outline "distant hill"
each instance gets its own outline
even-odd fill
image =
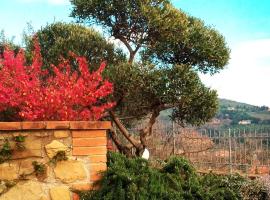
[[[266,106],[256,106],[245,103],[224,99],[219,99],[219,110],[215,117],[216,121],[214,122],[219,122],[221,126],[226,125],[237,125],[241,126],[252,125],[270,125],[270,115],[269,108]]]
[[[231,100],[225,99],[219,99],[219,105],[222,107],[243,107],[245,108],[256,109],[260,107],[252,105],[251,104],[243,103]]]
[[[212,121],[206,124],[207,127],[213,127],[218,128],[226,126],[237,126],[258,125],[258,126],[265,125],[270,126],[270,115],[269,108],[266,106],[257,106],[245,103],[235,101],[226,99],[219,99],[219,110],[215,117],[214,117]],[[166,122],[164,123],[169,123],[170,119],[169,117],[172,111],[172,109],[171,109],[161,112],[161,113],[159,117],[159,120]]]

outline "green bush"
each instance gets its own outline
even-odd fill
[[[209,199],[214,200],[239,200],[266,200],[268,199],[267,194],[266,188],[263,184],[256,180],[250,180],[243,177],[239,175],[229,175],[225,176],[215,175],[210,173],[206,175],[201,178],[201,182],[204,188],[205,192],[209,193],[208,194]]]
[[[211,173],[206,175],[202,176],[200,181],[203,186],[204,190],[208,195],[208,199],[211,200],[235,200],[242,199],[241,191],[241,187],[247,180],[242,177],[238,175],[232,175],[224,176],[216,175]]]
[[[254,181],[247,181],[243,184],[241,188],[241,192],[243,199],[244,200],[267,200],[269,199],[266,188],[263,184],[263,183],[256,180]]]
[[[249,199],[247,198],[243,198],[243,194],[253,196],[252,200],[262,196],[262,188],[258,187],[256,191],[250,192],[253,188],[247,187],[246,186],[249,181],[240,176],[219,176],[212,174],[200,176],[196,173],[194,168],[190,165],[188,161],[180,157],[173,157],[170,159],[159,169],[151,167],[148,161],[140,158],[136,158],[130,159],[120,154],[114,153],[109,153],[108,158],[108,170],[103,174],[103,178],[97,183],[99,189],[95,191],[91,191],[84,193],[79,193],[81,200],[165,200],[228,200]],[[264,200],[262,197],[260,200]]]
[[[189,165],[187,161],[181,158],[171,158],[161,170],[150,167],[148,161],[140,158],[129,159],[122,155],[114,153],[110,153],[108,157],[108,169],[103,176],[103,179],[97,183],[101,188],[97,191],[91,191],[80,195],[82,200],[98,200],[102,199],[107,200],[143,200],[147,199],[156,200],[185,199],[203,199],[203,192],[201,188],[194,169]]]

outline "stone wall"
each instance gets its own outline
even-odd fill
[[[111,126],[110,122],[59,122],[0,122],[0,200],[71,200],[73,196],[72,190],[88,190],[92,188],[92,183],[96,180],[100,178],[99,172],[106,170],[107,137],[106,132]]]

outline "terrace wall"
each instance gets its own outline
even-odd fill
[[[99,172],[106,170],[107,138],[107,131],[111,126],[110,122],[71,122],[50,121],[46,122],[0,122],[0,200],[71,200],[73,196],[72,190],[88,190],[92,188],[94,182],[100,178]]]

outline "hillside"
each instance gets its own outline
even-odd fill
[[[218,128],[226,126],[245,126],[254,125],[258,126],[265,125],[270,126],[270,115],[269,108],[265,106],[256,106],[249,104],[235,101],[226,99],[219,99],[219,110],[218,112],[211,122],[206,124],[207,127],[213,127]],[[165,111],[161,112],[159,119],[165,122],[166,123],[170,121],[169,115],[171,114],[172,110],[170,109]]]
[[[270,115],[269,108],[266,106],[256,106],[244,103],[234,101],[225,99],[219,99],[219,110],[215,117],[215,119],[212,123],[214,122],[222,127],[223,126],[239,126],[258,125],[270,125]]]
[[[225,99],[219,99],[219,105],[222,107],[233,107],[237,108],[236,107],[240,108],[255,109],[259,107],[250,104],[238,102],[236,101]]]

